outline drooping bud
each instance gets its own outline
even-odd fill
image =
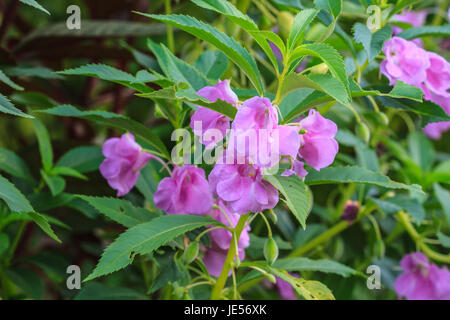
[[[389,123],[389,119],[386,114],[382,112],[379,112],[375,115],[377,116],[377,120],[382,124],[387,126]]]
[[[369,142],[370,138],[370,131],[368,127],[365,123],[361,122],[358,122],[355,128],[356,133],[358,137],[362,139],[366,144]]]
[[[294,17],[290,12],[286,11],[283,11],[279,13],[278,17],[279,33],[280,33],[282,37],[287,38],[289,34],[292,27],[294,21]]]
[[[311,74],[324,74],[328,72],[328,65],[324,63],[322,63],[317,65],[316,65],[311,68],[310,70]]]
[[[264,256],[268,264],[271,265],[275,262],[278,257],[278,247],[274,239],[272,238],[270,238],[266,240],[264,248]]]
[[[197,241],[193,241],[186,249],[183,254],[183,259],[184,263],[189,264],[193,262],[196,258],[198,255],[199,249],[199,245]]]
[[[360,207],[358,202],[356,201],[354,201],[348,200],[345,205],[343,214],[341,215],[341,219],[346,221],[349,223],[350,223],[354,222],[358,215]]]

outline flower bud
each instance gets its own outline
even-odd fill
[[[275,241],[271,238],[270,238],[266,240],[264,248],[264,256],[268,264],[271,265],[275,262],[278,256],[278,247]]]
[[[310,71],[311,74],[324,74],[328,72],[328,65],[324,63],[322,63],[317,65],[316,65],[311,68]]]
[[[198,254],[199,250],[199,245],[197,241],[193,241],[185,250],[183,255],[183,259],[184,263],[189,264],[193,262],[196,258]]]
[[[359,211],[359,207],[360,209],[359,203],[355,201],[348,200],[345,205],[344,207],[344,211],[341,216],[341,219],[346,221],[350,223],[355,222],[353,221],[357,218]]]
[[[276,280],[275,276],[274,276],[271,274],[267,274],[265,275],[268,280],[269,281],[274,284],[276,284],[277,280]]]
[[[355,129],[357,136],[363,140],[366,144],[369,142],[370,138],[370,131],[368,127],[365,123],[361,122],[360,122],[356,125]]]
[[[376,255],[379,259],[382,259],[384,257],[385,251],[385,246],[383,241],[381,240],[377,240],[374,247],[374,251]]]
[[[382,124],[387,126],[389,123],[389,119],[386,114],[382,112],[378,112],[376,115],[378,121]]]
[[[289,34],[294,21],[294,17],[291,13],[286,11],[283,11],[279,13],[278,17],[279,33],[280,33],[282,37],[287,38]]]

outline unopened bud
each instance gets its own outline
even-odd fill
[[[344,207],[344,211],[341,216],[341,219],[346,221],[349,223],[351,223],[355,221],[358,215],[360,207],[358,202],[354,201],[348,200],[345,205]]]
[[[377,118],[380,123],[387,126],[389,123],[389,119],[386,114],[382,112],[379,112],[375,115],[377,115]]]
[[[316,65],[311,68],[310,71],[311,74],[324,74],[328,72],[328,65],[324,63],[322,63],[317,65]]]
[[[282,37],[287,38],[289,34],[292,27],[294,21],[294,17],[291,13],[286,11],[283,11],[279,13],[278,18],[279,32]]]
[[[365,123],[361,122],[358,122],[355,128],[356,133],[358,137],[362,139],[366,144],[369,142],[370,138],[370,131],[368,127]]]
[[[186,249],[184,252],[183,257],[183,259],[184,263],[189,264],[193,262],[196,258],[198,254],[199,250],[199,245],[197,241],[193,241]]]
[[[264,256],[268,264],[271,265],[275,262],[278,257],[278,247],[275,241],[271,238],[270,238],[266,240],[264,248]]]

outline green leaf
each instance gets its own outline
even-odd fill
[[[124,200],[115,198],[99,197],[79,195],[78,197],[86,201],[91,205],[97,210],[112,220],[128,228],[130,228],[142,223],[147,222],[157,216],[155,214],[143,208],[136,207],[132,205],[129,201]]]
[[[324,9],[330,13],[335,18],[333,19],[337,19],[340,14],[342,10],[342,0],[314,0],[314,4],[316,8],[323,9]]]
[[[292,72],[285,79],[285,81],[283,81],[281,98],[282,99],[289,93],[295,90],[302,88],[309,88],[324,92],[325,93],[330,96],[341,104],[348,105],[350,99],[347,91],[343,84],[337,79],[328,74],[314,74],[307,76]],[[291,111],[291,112],[295,112],[295,109]]]
[[[4,68],[4,72],[9,76],[22,77],[33,77],[45,79],[64,79],[64,77],[55,73],[53,70],[46,67],[41,66],[23,65],[17,66],[8,66]]]
[[[10,241],[9,236],[5,233],[0,233],[0,257],[7,251],[10,245]]]
[[[62,167],[64,166],[58,167],[57,166],[53,168],[50,173],[51,175],[60,176],[67,176],[81,179],[85,180],[89,180],[88,179],[87,177],[76,170],[72,168],[68,167]]]
[[[442,207],[444,215],[446,219],[448,227],[450,228],[450,192],[441,187],[441,186],[437,183],[433,185],[433,188],[434,192]]]
[[[40,10],[44,12],[49,15],[50,15],[50,12],[40,5],[37,1],[33,0],[20,0],[20,2],[21,2],[28,5]]]
[[[46,218],[42,215],[38,213],[34,212],[27,212],[27,214],[30,218],[33,221],[49,236],[56,241],[60,243],[61,243],[61,241],[53,231],[49,223]]]
[[[354,166],[342,167],[336,166],[338,167],[330,167],[324,168],[319,171],[312,171],[306,176],[305,181],[307,185],[333,184],[336,183],[353,183],[370,184],[386,188],[395,189],[402,189],[424,193],[419,185],[408,185],[392,181],[389,177],[383,175],[363,168]]]
[[[104,111],[100,111],[96,110],[92,111],[82,111],[70,105],[61,105],[53,108],[35,111],[38,112],[62,116],[84,118],[124,131],[129,131],[149,144],[162,154],[166,159],[170,159],[170,156],[165,146],[158,136],[154,134],[151,130],[142,124],[122,115],[117,114]]]
[[[312,196],[306,185],[295,175],[288,177],[283,177],[279,175],[268,175],[263,178],[270,183],[276,188],[284,195],[285,201],[291,211],[305,230],[306,227],[306,219],[312,207]]]
[[[17,116],[28,118],[32,118],[34,117],[23,112],[12,104],[7,97],[1,94],[0,95],[0,110],[1,112]]]
[[[450,237],[440,232],[438,232],[437,235],[438,238],[441,243],[442,246],[446,248],[450,248]]]
[[[314,260],[307,258],[302,257],[298,258],[291,258],[279,259],[274,263],[273,267],[288,271],[288,272],[299,271],[314,271],[337,274],[347,278],[351,275],[359,275],[359,272],[351,268],[337,262],[331,260],[323,259],[318,260]]]
[[[157,15],[140,13],[141,15],[161,21],[174,26],[191,34],[198,38],[208,42],[215,46],[225,54],[243,70],[260,94],[264,92],[260,74],[256,64],[254,60],[247,50],[230,37],[211,26],[204,23],[190,16],[178,15]]]
[[[31,121],[33,121],[34,130],[38,141],[40,153],[44,170],[47,172],[49,172],[53,166],[53,152],[52,148],[49,134],[43,123],[39,120],[35,118]]]
[[[1,170],[15,177],[30,181],[34,181],[31,175],[28,167],[24,161],[18,156],[14,153],[6,149],[0,148],[0,170]]]
[[[289,64],[304,56],[313,56],[317,57],[327,64],[331,73],[341,82],[348,91],[349,87],[349,83],[345,69],[345,65],[342,57],[336,49],[327,44],[321,43],[312,43],[314,44],[309,44],[298,47],[293,51],[289,59]]]
[[[30,270],[20,267],[16,267],[13,269],[7,269],[5,272],[9,279],[28,296],[34,299],[38,300],[42,299],[44,288],[43,282],[38,275],[34,272]]]
[[[20,191],[11,183],[6,179],[0,175],[0,199],[4,200],[11,211],[16,212],[30,212],[34,211],[30,203]]]
[[[449,37],[450,35],[450,24],[445,24],[447,25],[439,26],[424,26],[412,28],[405,30],[396,36],[401,37],[407,40],[409,40],[421,37],[428,36],[436,36]]]
[[[263,50],[269,58],[273,66],[278,70],[278,64],[275,56],[270,46],[266,40],[265,36],[261,34],[256,24],[251,18],[244,14],[239,10],[230,2],[226,0],[191,0],[197,5],[206,9],[214,11],[226,17],[241,27],[246,31],[253,37]]]
[[[145,295],[128,288],[124,287],[117,286],[111,287],[101,283],[96,282],[92,282],[85,285],[78,293],[73,300],[140,300],[145,299]]]
[[[396,195],[393,197],[381,200],[377,199],[372,199],[377,205],[383,211],[388,214],[395,214],[402,210],[407,211],[414,219],[419,225],[425,217],[425,212],[423,207],[421,203],[416,199],[408,196],[402,195]]]
[[[47,174],[44,170],[41,170],[41,174],[43,178],[50,190],[53,196],[57,196],[59,194],[64,191],[66,184],[65,180],[61,177],[56,175]]]
[[[364,48],[368,58],[369,62],[373,61],[377,55],[381,52],[384,42],[391,37],[392,33],[392,27],[389,25],[387,25],[373,33],[368,29],[366,25],[360,23],[356,23],[353,28],[354,36],[355,41],[362,44]]]
[[[307,27],[310,25],[320,10],[313,9],[301,10],[295,17],[287,42],[288,51],[292,50],[295,46],[303,37]]]
[[[104,159],[101,148],[96,146],[83,146],[72,149],[66,153],[59,159],[55,165],[55,167],[68,167],[73,169],[81,173],[86,173],[98,170],[99,166]]]
[[[0,71],[0,82],[2,82],[6,84],[12,88],[16,90],[23,91],[24,89],[24,88],[20,86],[15,83],[1,70]]]
[[[198,70],[193,66],[178,58],[173,54],[170,51],[167,47],[162,44],[159,45],[155,43],[150,39],[147,39],[147,46],[155,55],[157,57],[158,63],[166,76],[175,83],[182,82],[187,84],[191,87],[193,92],[196,92],[204,87],[209,85],[208,79]]]
[[[428,182],[428,179],[431,183],[438,182],[449,184],[450,184],[450,160],[439,163],[432,172],[426,176],[427,180]]]
[[[136,90],[140,92],[149,92],[153,90],[144,84],[146,82],[141,81],[131,74],[104,64],[89,64],[84,66],[57,72],[58,74],[69,75],[80,75],[94,77],[104,80],[109,81],[123,85],[131,88]]]
[[[210,101],[198,95],[187,90],[179,90],[179,86],[172,86],[149,93],[143,94],[138,94],[138,96],[146,98],[155,99],[164,99],[181,101],[186,102],[190,104],[197,105],[208,108],[224,115],[232,119],[235,117],[237,110],[234,106],[222,100],[218,99],[214,102],[210,102]]]
[[[413,132],[408,135],[408,142],[409,152],[411,156],[415,163],[419,165],[421,169],[425,172],[430,170],[434,162],[435,158],[435,153],[433,145],[427,137],[423,133],[419,132]]]
[[[221,51],[215,50],[209,50],[202,53],[198,59],[194,63],[194,67],[198,70],[208,78],[216,81],[220,78],[227,69],[229,65],[228,59]]]
[[[137,254],[144,255],[152,252],[169,241],[194,229],[209,225],[221,225],[216,221],[206,217],[190,215],[167,215],[153,219],[149,222],[137,225],[123,233],[109,246],[105,250],[98,264],[95,269],[84,281],[88,281],[124,268],[132,262]]]

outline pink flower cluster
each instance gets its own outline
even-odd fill
[[[253,97],[239,104],[237,95],[232,91],[228,80],[219,81],[216,85],[203,88],[197,94],[212,102],[218,99],[228,102],[238,109],[234,121],[210,109],[199,107],[192,116],[191,124],[194,134],[198,136],[207,149],[214,148],[221,139],[207,140],[208,130],[216,130],[224,137],[231,131],[226,151],[215,165],[207,179],[204,170],[193,165],[175,166],[169,177],[161,180],[154,195],[154,202],[157,208],[163,210],[168,214],[183,214],[208,215],[230,227],[235,227],[241,215],[250,212],[258,212],[275,207],[279,200],[278,190],[263,178],[263,171],[267,168],[278,164],[283,157],[292,163],[291,169],[287,170],[284,175],[296,174],[302,178],[308,174],[304,167],[304,161],[317,171],[331,164],[338,150],[338,145],[334,138],[338,127],[331,121],[324,118],[316,110],[311,110],[308,116],[297,123],[286,125],[279,124],[278,109],[269,99],[262,97]],[[127,194],[136,183],[141,170],[151,158],[162,160],[144,151],[135,141],[133,135],[128,133],[119,138],[113,138],[106,141],[103,146],[103,152],[106,158],[100,167],[100,171],[112,188],[118,190],[118,197]],[[211,247],[206,250],[203,260],[208,270],[214,276],[220,275],[231,240],[231,232],[225,229],[210,231]],[[243,230],[238,245],[238,255],[242,260],[245,255],[244,249],[249,245],[248,227]]]
[[[385,43],[383,49],[386,59],[380,64],[380,70],[389,80],[391,85],[395,85],[397,80],[421,88],[424,93],[424,98],[439,105],[450,115],[450,63],[436,53],[429,52],[419,47],[413,42],[398,37],[394,37]],[[450,130],[450,122],[448,121],[429,123],[424,129],[425,134],[432,139],[440,139],[443,132]]]
[[[434,264],[429,262],[427,257],[422,252],[416,252],[404,256],[400,262],[403,272],[396,280],[393,287],[400,298],[404,297],[409,300],[450,300],[450,271],[445,267],[440,268]]]

